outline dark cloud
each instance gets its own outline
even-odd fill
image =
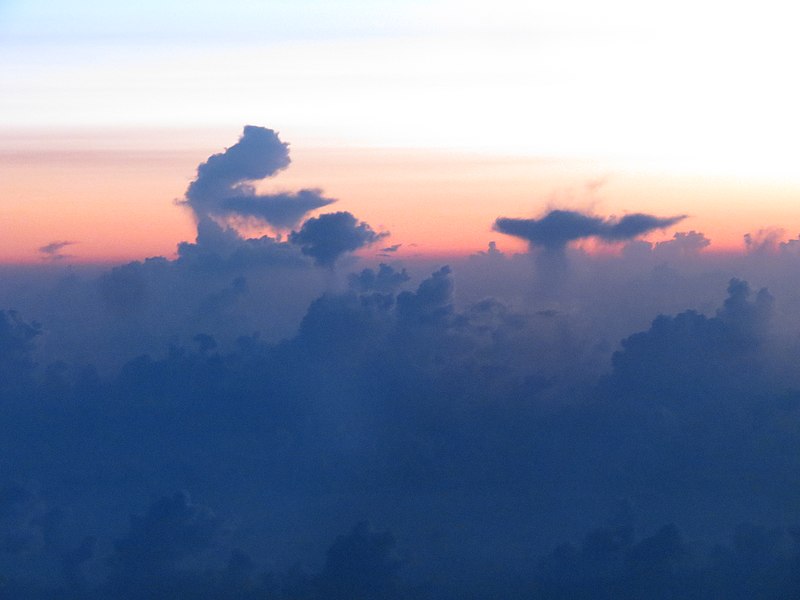
[[[224,226],[209,218],[204,218],[198,221],[198,232],[196,243],[182,242],[178,244],[178,265],[198,271],[226,273],[232,270],[285,266],[302,268],[309,265],[308,261],[296,247],[291,244],[266,235],[255,238],[245,238],[231,227]]]
[[[219,531],[220,521],[210,509],[193,504],[187,494],[182,492],[169,497],[162,498],[151,505],[145,515],[131,517],[128,536],[117,541],[114,546],[114,554],[111,559],[112,564],[126,578],[132,576],[146,581],[150,577],[158,575],[163,571],[175,569],[184,558],[197,554],[213,543]]]
[[[106,307],[115,314],[130,314],[140,309],[149,300],[148,279],[149,272],[155,269],[162,269],[166,267],[166,260],[150,259],[150,262],[134,262],[115,267],[99,278],[98,283],[99,290]]]
[[[416,292],[403,292],[398,295],[397,300],[399,318],[414,322],[433,322],[438,321],[450,314],[453,310],[453,293],[454,285],[450,268],[446,266],[433,273],[431,277],[422,281]]]
[[[182,242],[178,245],[179,264],[203,271],[220,271],[261,267],[305,266],[310,256],[316,265],[331,266],[341,254],[376,242],[389,234],[374,232],[367,223],[358,223],[350,213],[331,213],[306,221],[298,231],[291,231],[287,241],[282,241],[282,235],[247,238],[242,232],[247,225],[268,225],[276,230],[287,230],[299,224],[308,213],[335,202],[318,189],[302,189],[296,192],[283,192],[271,194],[258,194],[251,182],[273,176],[290,164],[288,145],[280,140],[276,132],[262,127],[246,126],[240,140],[222,153],[216,154],[199,166],[197,178],[188,186],[184,202],[191,207],[197,219],[197,237],[194,243]]]
[[[618,219],[606,219],[573,211],[563,210],[552,210],[540,219],[498,218],[493,225],[496,231],[524,239],[533,245],[543,247],[549,250],[562,250],[569,242],[583,238],[594,237],[607,242],[611,242],[628,240],[657,229],[667,228],[683,220],[686,216],[679,216],[663,218],[640,213],[630,214]]]
[[[286,147],[273,132],[247,129],[240,144],[202,165],[187,197],[197,212],[197,240],[180,244],[177,259],[153,258],[109,269],[39,263],[36,269],[1,267],[0,306],[19,309],[0,312],[0,596],[17,598],[176,598],[266,600],[355,598],[437,600],[448,598],[793,598],[800,591],[798,537],[791,526],[800,522],[800,374],[797,239],[743,254],[707,252],[705,235],[690,230],[658,244],[636,240],[636,235],[672,221],[638,214],[616,220],[558,210],[538,220],[508,220],[516,233],[562,263],[561,286],[546,287],[527,254],[501,253],[495,245],[445,266],[418,258],[349,271],[343,254],[385,238],[347,212],[310,218],[292,234],[245,238],[249,219],[288,223],[305,215],[301,190],[263,214],[249,183],[288,165]],[[585,235],[628,242],[620,254],[592,254],[568,243]],[[598,530],[609,507],[623,503],[623,515]]]
[[[212,208],[215,203],[235,195],[240,191],[252,194],[252,190],[246,182],[258,180],[271,176],[290,165],[288,145],[280,140],[276,131],[262,127],[248,125],[244,127],[243,133],[238,142],[223,152],[213,155],[198,167],[196,179],[190,184],[186,194],[187,199],[192,206],[201,209],[205,206]]]
[[[293,231],[289,236],[289,242],[301,248],[302,253],[313,258],[315,263],[321,266],[331,267],[341,255],[370,245],[387,236],[386,232],[376,233],[366,222],[358,222],[356,218],[348,212],[337,212],[324,214],[306,221],[299,231]]]
[[[42,259],[53,261],[61,260],[71,257],[68,255],[63,253],[62,250],[68,246],[75,244],[77,242],[71,241],[54,241],[39,248],[38,250],[42,255]]]
[[[5,392],[10,394],[16,389],[29,383],[35,364],[33,352],[35,338],[41,334],[41,326],[37,323],[28,323],[15,311],[0,311],[0,394]]]
[[[405,268],[398,271],[389,265],[381,263],[378,268],[377,272],[371,268],[367,268],[358,273],[353,273],[348,276],[348,282],[351,288],[359,292],[379,292],[384,293],[396,291],[401,285],[410,280],[410,277]]]
[[[194,211],[200,221],[211,216],[222,217],[237,217],[253,219],[279,229],[287,229],[295,225],[309,212],[332,203],[334,199],[324,197],[318,189],[305,189],[295,193],[257,194],[251,182],[273,176],[290,164],[288,145],[280,140],[277,133],[270,129],[247,125],[244,130],[240,140],[224,152],[212,156],[197,168],[197,177],[189,186],[186,193],[186,202]]]
[[[355,526],[347,536],[339,536],[327,552],[325,566],[319,578],[318,583],[321,598],[328,600],[350,600],[354,598],[371,598],[388,600],[401,597],[397,576],[401,563],[395,553],[395,539],[390,532],[374,533],[367,523],[362,522]]]
[[[569,598],[593,599],[680,598],[691,600],[714,598],[744,599],[761,597],[780,598],[795,597],[800,589],[800,578],[793,572],[800,564],[800,547],[796,533],[778,529],[769,530],[752,524],[741,524],[730,538],[708,550],[690,546],[676,525],[670,524],[660,528],[650,536],[637,540],[632,528],[608,527],[595,530],[586,535],[582,545],[564,544],[540,561],[535,587],[536,597],[544,599]]]
[[[752,300],[748,283],[733,278],[728,285],[728,296],[715,317],[708,317],[695,311],[685,311],[672,317],[662,315],[655,319],[648,331],[632,335],[621,342],[622,350],[613,355],[614,374],[620,386],[631,386],[639,392],[671,402],[675,400],[688,407],[710,406],[709,401],[715,405],[731,395],[740,395],[764,386],[758,351],[772,312],[773,299],[766,289],[761,289]],[[704,397],[704,402],[695,403],[691,398]]]
[[[496,257],[500,257],[504,256],[502,251],[499,250],[495,241],[489,241],[486,251],[480,251],[476,254],[479,256]]]
[[[222,214],[249,217],[265,222],[278,229],[287,229],[297,224],[307,213],[335,202],[335,199],[323,197],[321,190],[300,190],[300,192],[265,195],[247,195],[230,197],[221,202],[219,207]]]
[[[476,256],[455,268],[442,267],[412,286],[414,274],[384,264],[349,275],[347,290],[322,294],[309,306],[298,332],[270,342],[246,329],[234,345],[219,336],[237,325],[232,311],[251,299],[255,310],[271,310],[251,277],[202,278],[205,288],[193,288],[198,312],[220,318],[200,321],[185,345],[171,340],[104,379],[56,364],[20,390],[1,396],[5,427],[0,434],[0,482],[13,492],[0,506],[0,532],[11,550],[0,554],[0,567],[12,575],[6,587],[25,599],[18,565],[31,562],[29,581],[83,598],[185,597],[200,598],[458,598],[470,593],[476,598],[591,598],[601,588],[609,598],[661,597],[727,597],[709,580],[697,589],[691,574],[707,568],[709,577],[749,568],[756,573],[792,573],[788,541],[766,546],[767,567],[741,566],[765,536],[743,536],[742,550],[720,550],[722,559],[696,559],[686,539],[722,538],[730,524],[764,513],[792,522],[800,486],[799,396],[771,379],[765,366],[777,301],[734,278],[718,310],[667,313],[624,340],[609,364],[614,346],[599,349],[611,372],[602,378],[583,361],[600,343],[584,336],[570,306],[548,311],[545,305],[485,298],[475,302],[459,301],[455,276],[482,259],[505,269],[517,259]],[[35,479],[79,517],[55,544],[55,514],[43,498],[5,483],[11,472]],[[618,498],[633,498],[644,537],[637,536],[632,517],[588,534],[581,544],[563,546],[537,561],[554,543],[582,536]],[[130,271],[145,282],[145,309],[177,265],[166,261],[126,268],[119,286],[124,291]],[[28,360],[37,336],[17,317],[16,346]],[[336,539],[325,558],[323,546],[360,519],[370,519],[397,534],[377,533],[362,524]],[[163,496],[173,489],[189,489],[215,512],[181,494]],[[137,514],[126,532],[121,514]],[[641,286],[635,281],[623,289],[631,295]],[[586,314],[604,300],[595,294]],[[319,567],[292,568],[299,560]],[[660,527],[672,517],[681,526]],[[760,593],[762,583],[742,587]],[[791,584],[776,588],[782,598]]]

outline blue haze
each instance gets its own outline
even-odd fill
[[[298,214],[287,237],[246,238],[226,214],[208,208],[231,191],[274,171],[262,164],[253,171],[202,184],[213,193],[197,209],[198,239],[181,243],[178,259],[151,258],[110,269],[79,269],[59,260],[37,268],[3,268],[0,279],[0,550],[0,598],[426,599],[487,598],[790,598],[800,596],[800,374],[800,314],[798,241],[754,243],[742,255],[713,255],[700,232],[684,231],[655,246],[637,238],[660,218],[611,238],[624,245],[618,257],[590,256],[566,243],[573,235],[557,231],[560,276],[544,274],[536,242],[528,254],[506,255],[500,236],[488,250],[446,265],[384,256],[381,265],[351,255],[387,237],[348,213]],[[575,215],[603,231],[612,224],[600,216]]]

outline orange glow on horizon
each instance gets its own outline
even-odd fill
[[[672,228],[646,237],[653,242],[670,239],[676,231],[699,231],[712,241],[706,252],[743,252],[743,235],[772,227],[784,228],[783,238],[796,237],[800,231],[800,188],[795,186],[630,170],[598,161],[501,156],[406,149],[344,148],[316,147],[292,143],[292,165],[276,177],[256,184],[260,191],[269,192],[318,187],[340,201],[324,210],[349,211],[378,231],[389,231],[392,235],[359,255],[376,258],[382,248],[400,244],[398,251],[386,254],[384,260],[462,256],[485,250],[491,240],[506,254],[526,252],[527,243],[491,230],[496,217],[538,217],[553,208],[566,208],[606,216],[619,216],[636,211],[665,216],[687,214],[689,218]],[[159,255],[173,258],[178,242],[195,240],[195,227],[190,211],[175,204],[195,175],[197,164],[235,142],[236,136],[210,130],[196,133],[140,132],[127,138],[112,133],[52,136],[18,134],[0,139],[0,193],[3,199],[0,220],[5,233],[0,242],[0,263],[39,263],[44,259],[36,249],[54,241],[76,242],[64,248],[67,262],[121,262]],[[612,252],[599,246],[594,252]]]

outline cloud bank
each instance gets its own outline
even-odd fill
[[[740,254],[714,254],[702,232],[682,231],[655,245],[637,236],[680,219],[635,215],[615,220],[565,211],[504,223],[531,244],[563,257],[561,285],[547,288],[529,254],[512,255],[492,241],[484,252],[451,261],[400,260],[386,243],[380,263],[342,259],[349,253],[386,237],[348,212],[298,216],[287,236],[245,237],[233,220],[256,217],[262,203],[248,185],[289,166],[287,146],[270,130],[248,127],[239,143],[202,164],[186,198],[198,216],[197,240],[180,244],[176,260],[155,257],[107,269],[52,264],[0,271],[0,533],[0,596],[24,599],[191,598],[289,600],[509,598],[791,598],[800,595],[800,508],[800,343],[800,257],[796,241],[756,243]],[[588,236],[622,245],[615,255],[594,255],[568,242]]]

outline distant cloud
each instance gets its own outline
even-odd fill
[[[363,270],[357,274],[353,273],[348,276],[348,282],[351,289],[360,292],[378,292],[383,293],[392,292],[410,279],[406,269],[399,271],[388,265],[380,263],[377,273],[372,269],[368,268]]]
[[[734,278],[728,283],[728,296],[714,318],[689,309],[674,316],[659,315],[653,322],[649,330],[634,334],[621,341],[622,350],[613,354],[614,380],[618,387],[616,395],[632,390],[637,402],[640,397],[658,398],[663,405],[685,405],[695,409],[703,404],[691,400],[703,395],[705,405],[719,402],[730,406],[733,398],[757,387],[766,388],[757,355],[773,311],[773,299],[765,287],[760,289],[753,299],[748,282]]]
[[[386,247],[381,249],[381,252],[386,253],[393,253],[398,251],[402,245],[403,244],[394,244],[394,245]]]
[[[62,250],[68,246],[75,244],[77,242],[71,241],[55,241],[38,248],[38,251],[42,254],[42,259],[52,261],[62,260],[71,256],[62,253]]]
[[[273,176],[290,165],[288,144],[282,142],[276,132],[267,128],[247,125],[238,142],[223,152],[213,155],[198,167],[197,177],[189,186],[186,193],[186,201],[200,220],[213,216],[222,218],[233,217],[251,218],[279,229],[287,229],[297,224],[308,212],[335,202],[333,198],[325,198],[319,189],[304,189],[295,193],[257,194],[251,182]]]
[[[313,189],[304,189],[294,193],[285,193],[269,195],[242,195],[229,198],[222,201],[219,206],[220,211],[226,214],[252,218],[265,222],[278,229],[288,229],[298,223],[303,216],[309,212],[335,202],[335,199],[323,197],[321,190]]]
[[[317,265],[331,267],[342,254],[374,243],[386,237],[389,233],[375,233],[367,223],[357,221],[352,214],[345,212],[330,213],[304,221],[308,213],[333,203],[336,199],[325,197],[320,189],[307,188],[294,192],[283,192],[272,194],[257,194],[252,182],[275,175],[290,164],[288,144],[281,141],[277,133],[271,129],[248,125],[237,143],[221,153],[214,154],[198,167],[196,179],[188,186],[183,203],[193,209],[197,222],[197,237],[195,242],[181,242],[178,246],[179,263],[205,271],[212,271],[269,266],[287,266],[300,267],[309,265],[308,256]],[[242,227],[249,224],[264,225],[283,232],[290,232],[286,239],[281,235],[248,238],[243,234]],[[398,245],[387,247],[383,252],[395,252]]]
[[[553,210],[540,219],[507,218],[503,217],[497,219],[493,227],[496,231],[524,239],[532,245],[540,246],[550,250],[562,250],[569,242],[580,239],[594,237],[606,242],[625,241],[654,230],[670,227],[684,219],[685,215],[663,218],[641,213],[629,214],[619,219],[598,217],[568,210]]]
[[[489,241],[488,245],[486,250],[479,251],[472,255],[473,258],[478,257],[502,257],[504,256],[503,252],[499,250],[495,241]]]
[[[746,252],[751,254],[766,253],[773,253],[777,252],[785,235],[785,231],[781,228],[768,228],[764,229],[760,229],[754,233],[748,233],[744,235],[744,240]]]
[[[421,282],[416,292],[404,291],[397,296],[397,305],[399,318],[406,322],[429,323],[438,322],[450,315],[453,311],[453,295],[454,285],[450,267],[444,266],[429,277]]]
[[[710,245],[710,241],[704,234],[692,230],[688,232],[678,232],[674,234],[673,239],[656,243],[653,249],[661,255],[672,256],[688,256],[695,255]]]
[[[343,254],[372,244],[387,236],[387,232],[377,233],[365,222],[359,222],[350,212],[338,212],[320,215],[305,222],[300,230],[292,232],[289,237],[289,242],[299,246],[304,254],[313,258],[317,265],[332,267],[336,260]]]
[[[262,179],[273,175],[290,165],[288,144],[282,142],[276,132],[270,129],[249,125],[244,127],[243,133],[238,142],[221,153],[214,154],[198,167],[196,179],[190,184],[186,194],[188,201],[194,206],[215,202],[236,193],[253,191],[245,182]]]
[[[198,221],[196,242],[182,242],[178,244],[178,263],[202,271],[218,271],[265,266],[284,266],[303,267],[308,260],[292,245],[267,235],[255,238],[244,238],[233,228],[223,226],[208,217]]]

